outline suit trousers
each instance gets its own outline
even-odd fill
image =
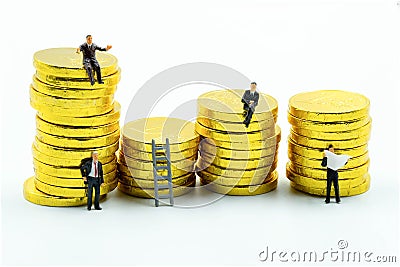
[[[336,202],[340,202],[339,188],[338,179],[338,172],[329,168],[327,170],[327,188],[326,201],[329,202],[330,200],[331,187],[332,183],[333,182],[335,193]]]
[[[244,122],[246,125],[250,124],[250,122],[252,118],[254,111],[254,107],[250,106],[246,104],[244,107],[244,109],[246,112],[246,116]]]
[[[93,70],[95,70],[98,82],[101,82],[102,80],[101,73],[101,69],[99,64],[97,60],[95,59],[89,59],[89,58],[84,60],[84,67],[89,77],[91,82],[94,82],[93,74]]]
[[[95,208],[97,208],[99,207],[100,189],[100,178],[96,178],[92,177],[88,176],[90,177],[87,177],[88,185],[88,191],[87,195],[88,199],[87,204],[88,208],[91,208],[92,204],[93,188],[95,189],[95,195],[94,204]]]

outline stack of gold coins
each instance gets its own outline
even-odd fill
[[[243,124],[244,118],[242,96],[245,90],[233,89],[213,91],[203,94],[198,99],[198,115],[196,125],[196,130],[201,136],[201,141],[199,147],[200,157],[196,167],[201,183],[211,190],[222,194],[237,195],[253,195],[265,193],[276,188],[278,176],[276,169],[277,163],[277,150],[281,135],[280,129],[276,124],[278,108],[277,101],[271,96],[261,93],[258,104],[248,127]]]
[[[291,97],[289,101],[288,120],[292,126],[288,140],[288,151],[289,161],[286,167],[287,176],[293,188],[311,194],[322,196],[326,195],[327,180],[326,167],[322,167],[323,151],[332,143],[335,154],[345,154],[351,156],[346,165],[338,170],[339,182],[339,191],[341,196],[350,196],[364,193],[369,189],[370,177],[368,173],[369,163],[369,157],[367,149],[367,144],[370,137],[371,125],[371,118],[369,114],[370,100],[361,94],[337,90],[322,90],[318,91],[301,93]],[[334,196],[333,184],[330,196]]]
[[[195,186],[196,178],[194,170],[194,166],[197,159],[199,139],[199,135],[195,132],[194,123],[182,119],[163,117],[151,117],[136,120],[126,123],[122,129],[120,147],[118,155],[118,162],[119,178],[118,189],[125,193],[134,196],[146,198],[154,198],[154,179],[153,170],[152,141],[154,138],[156,146],[166,145],[166,138],[169,138],[170,156],[169,160],[171,166],[173,193],[174,196],[179,196],[189,192],[191,188]],[[168,174],[166,169],[156,171],[160,175],[165,176]],[[157,150],[156,156],[166,156],[164,150]],[[158,194],[168,194],[168,189],[160,189]],[[169,181],[163,180],[158,182],[159,185],[166,185]],[[166,166],[168,161],[161,161],[161,166]]]
[[[35,175],[27,180],[24,185],[24,195],[27,200],[37,204],[51,206],[71,206],[84,205],[87,200],[87,188],[81,176],[80,167],[83,158],[91,158],[91,151],[98,151],[99,161],[103,164],[104,182],[99,193],[104,197],[117,186],[117,170],[115,153],[118,149],[120,133],[119,125],[120,111],[120,105],[113,99],[120,77],[120,71],[115,57],[107,53],[97,52],[97,58],[101,67],[104,84],[97,84],[91,85],[87,74],[82,64],[82,54],[77,54],[74,48],[54,48],[39,51],[34,54],[34,65],[36,69],[30,89],[30,104],[37,110],[36,121],[37,133],[32,148]]]

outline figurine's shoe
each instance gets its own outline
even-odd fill
[[[96,207],[95,210],[102,210],[102,208],[100,207]]]
[[[331,202],[329,200],[325,200],[325,203],[328,204]]]
[[[90,82],[92,86],[95,84],[95,81],[93,80]]]
[[[91,209],[91,207],[87,207],[87,210],[90,211]]]
[[[100,84],[104,84],[104,81],[101,80],[97,82]]]

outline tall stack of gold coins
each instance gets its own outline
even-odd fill
[[[197,173],[202,184],[212,191],[223,194],[236,195],[253,195],[265,193],[277,187],[278,174],[276,170],[277,162],[277,150],[281,135],[280,129],[276,124],[278,108],[277,101],[271,96],[261,93],[251,121],[247,129],[243,123],[244,119],[242,96],[245,90],[233,89],[212,91],[201,95],[198,99],[198,115],[196,125],[196,131],[202,136],[199,148],[200,156],[197,166]]]
[[[293,188],[311,194],[322,196],[326,195],[327,180],[326,168],[322,167],[323,151],[332,143],[336,154],[345,154],[351,156],[346,165],[338,170],[339,182],[339,191],[341,196],[350,196],[364,193],[369,189],[370,177],[368,173],[369,163],[369,157],[367,147],[371,129],[371,118],[369,114],[370,100],[361,94],[337,90],[322,90],[302,93],[292,96],[289,101],[288,120],[292,126],[288,140],[288,155],[290,160],[287,164],[286,169],[287,176]],[[334,195],[333,184],[330,196]]]
[[[163,117],[151,117],[136,120],[126,123],[122,129],[120,147],[118,155],[118,162],[119,178],[118,189],[125,193],[134,196],[146,198],[154,198],[154,177],[153,173],[152,140],[154,139],[156,145],[166,145],[166,138],[169,138],[170,150],[170,159],[172,176],[173,196],[180,196],[190,191],[191,187],[195,187],[196,179],[194,170],[194,166],[197,159],[199,139],[199,135],[195,132],[194,123],[182,119]],[[167,176],[167,169],[158,170],[158,175]],[[157,150],[156,156],[166,156],[165,151]],[[168,194],[168,189],[159,189],[159,194]],[[159,185],[166,185],[169,181],[163,180],[158,182]],[[161,161],[161,166],[166,166],[167,161]]]
[[[117,170],[115,153],[118,148],[120,133],[119,127],[120,105],[113,99],[120,77],[120,71],[115,57],[107,53],[97,52],[97,58],[100,64],[104,83],[91,85],[87,74],[82,64],[82,54],[77,54],[74,48],[54,48],[39,51],[34,54],[34,65],[36,69],[30,89],[30,105],[37,110],[36,121],[37,133],[32,148],[35,175],[24,182],[24,195],[27,200],[37,204],[51,206],[75,206],[87,204],[87,187],[84,183],[80,171],[80,166],[82,159],[91,157],[91,151],[98,151],[99,161],[103,164],[104,182],[100,191],[102,198],[117,186]]]

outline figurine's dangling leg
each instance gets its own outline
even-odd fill
[[[101,69],[99,64],[97,63],[99,62],[93,62],[93,65],[96,72],[97,79],[99,84],[104,84],[104,82],[102,80],[101,73]]]
[[[94,81],[92,68],[90,63],[85,63],[84,66],[89,77],[91,85],[94,85],[95,81]]]

